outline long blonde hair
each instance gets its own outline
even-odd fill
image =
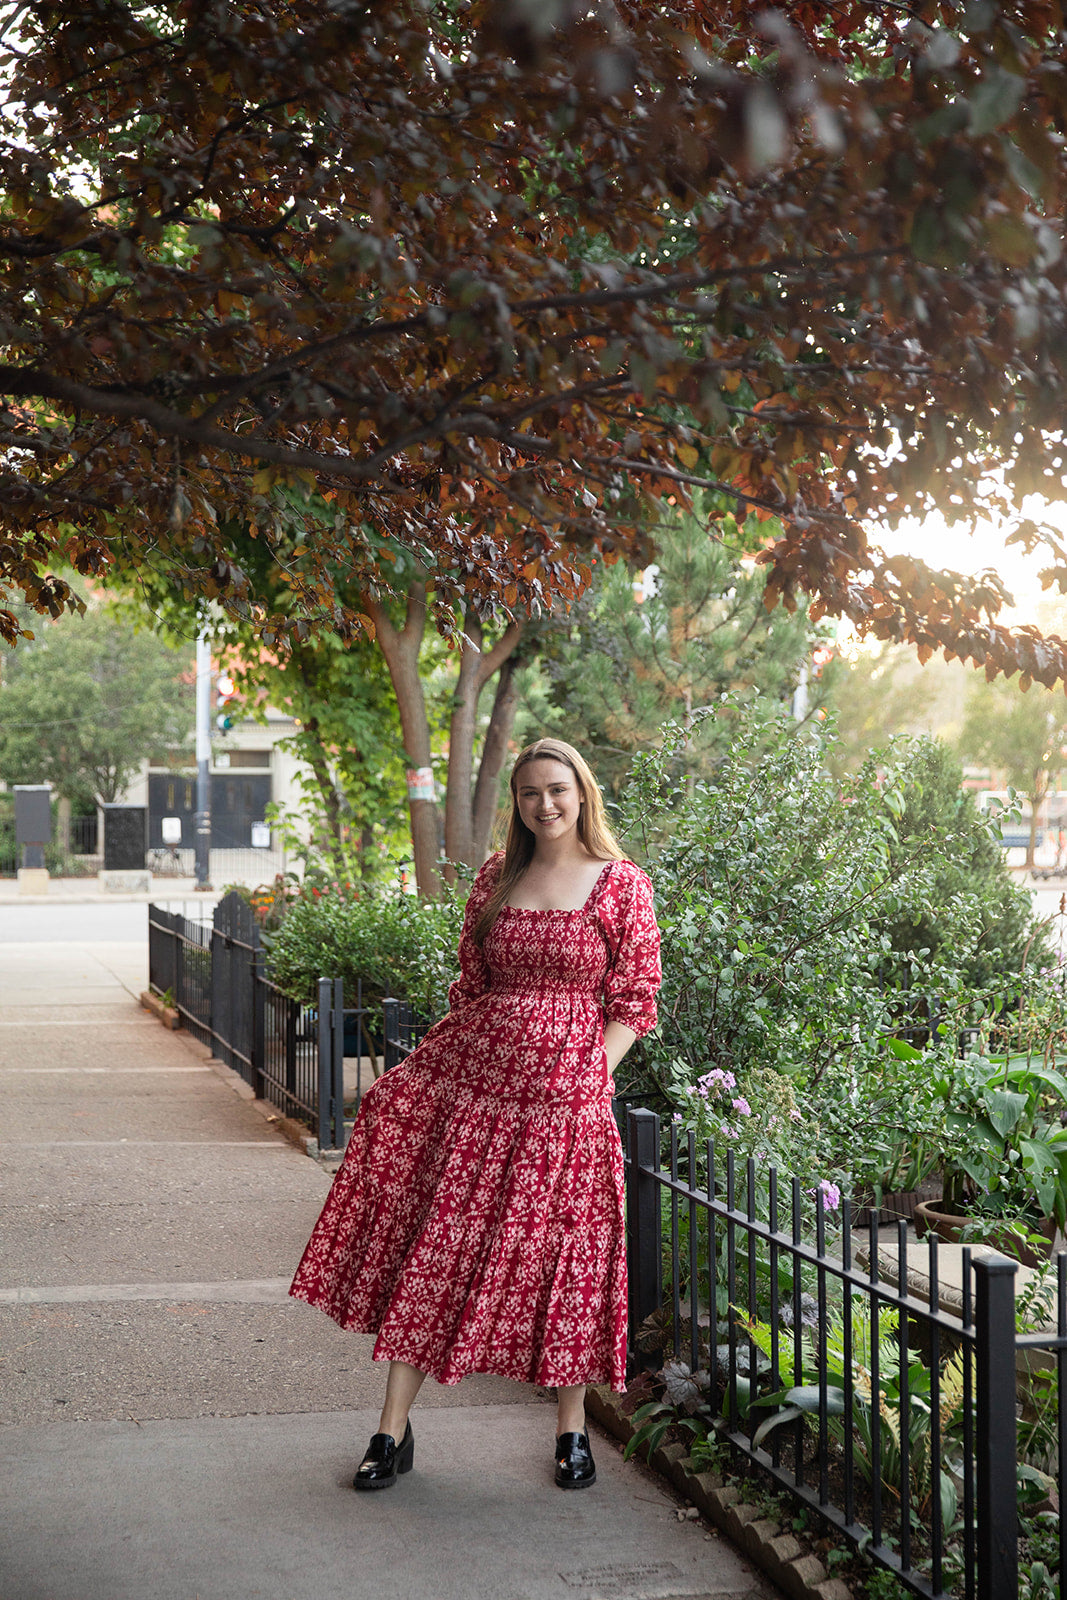
[[[524,873],[534,854],[535,836],[522,820],[517,800],[517,776],[525,765],[539,759],[555,760],[569,767],[575,775],[581,799],[577,828],[579,840],[593,857],[606,861],[625,858],[608,823],[600,789],[588,764],[573,746],[554,738],[542,738],[524,748],[515,759],[510,778],[511,806],[503,862],[494,887],[474,927],[472,935],[476,944],[482,945],[513,888]]]

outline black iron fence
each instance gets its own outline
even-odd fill
[[[850,1204],[820,1187],[811,1193],[751,1160],[743,1165],[671,1127],[664,1166],[658,1116],[620,1101],[614,1107],[625,1137],[631,1357],[636,1366],[660,1366],[709,1428],[713,1448],[726,1442],[915,1593],[933,1600],[1016,1600],[1019,1593],[1017,1448],[1019,1426],[1033,1425],[1033,1399],[1042,1361],[1050,1467],[1061,1489],[1067,1482],[1067,1254],[1056,1262],[1055,1328],[1016,1335],[1015,1263],[991,1251],[962,1249],[955,1306],[947,1310],[938,1240],[911,1241],[906,1226],[853,1228]],[[340,979],[320,979],[317,1007],[300,1006],[267,979],[257,926],[247,902],[234,893],[220,904],[209,927],[153,905],[149,913],[151,987],[170,992],[186,1024],[263,1096],[316,1129],[322,1149],[344,1144],[344,1034],[360,1037],[388,1070],[408,1055],[430,1027],[403,1000],[384,998],[378,1039],[360,985],[356,1007],[346,1008]],[[1067,1519],[1060,1519],[1060,1565],[1067,1554]]]
[[[388,1070],[406,1058],[414,1049],[429,1030],[431,1024],[417,1014],[406,1001],[388,996],[383,1000],[384,1068]]]
[[[1015,1263],[991,1250],[961,1250],[958,1315],[944,1310],[938,1241],[910,1242],[903,1222],[888,1242],[873,1220],[865,1234],[853,1233],[846,1199],[830,1236],[828,1207],[837,1194],[803,1193],[795,1180],[782,1189],[774,1170],[739,1165],[671,1129],[666,1167],[661,1165],[659,1118],[641,1109],[628,1112],[627,1184],[631,1351],[637,1364],[660,1367],[715,1438],[726,1441],[817,1512],[914,1593],[976,1600],[1018,1600],[1017,1408],[1024,1418],[1034,1350],[1054,1365],[1052,1427],[1060,1485],[1067,1482],[1067,1255],[1057,1260],[1057,1329],[1016,1336]],[[925,1288],[915,1293],[917,1267]]]
[[[317,1006],[304,1006],[282,993],[267,976],[259,929],[247,900],[233,892],[217,905],[210,925],[154,904],[149,907],[149,982],[154,992],[170,999],[186,1027],[250,1085],[285,1114],[310,1125],[322,1149],[343,1147],[345,1140],[344,1055],[345,1017],[364,1023],[366,1015],[361,985],[357,986],[356,1005],[346,1009],[341,979],[320,978]]]

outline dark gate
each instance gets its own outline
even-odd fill
[[[149,980],[155,994],[170,994],[184,1024],[221,1060],[251,1085],[257,1097],[268,1099],[286,1115],[307,1122],[316,1132],[320,1149],[338,1149],[344,1145],[344,999],[341,979],[320,978],[316,1006],[304,1005],[279,991],[267,977],[259,929],[250,905],[235,891],[217,905],[211,928],[152,904],[149,908]],[[356,1017],[363,1019],[361,987],[357,985]]]
[[[257,1089],[254,1056],[254,986],[261,945],[260,932],[250,903],[236,891],[231,891],[215,907],[211,951],[212,997],[212,1026],[216,1041],[215,1054]]]

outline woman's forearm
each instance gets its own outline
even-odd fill
[[[606,1024],[604,1031],[604,1045],[609,1073],[613,1074],[617,1066],[637,1037],[633,1031],[619,1022],[611,1021]]]

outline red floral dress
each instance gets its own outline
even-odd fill
[[[449,992],[450,1009],[407,1060],[379,1079],[365,1096],[341,1167],[289,1290],[347,1328],[378,1334],[373,1357],[406,1361],[448,1385],[479,1371],[547,1386],[605,1382],[624,1388],[626,1297],[622,1151],[613,1115],[603,1040],[604,1020],[617,1020],[640,1035],[655,1025],[660,941],[648,878],[626,859],[607,863],[583,907],[573,912],[503,908],[481,950],[469,933],[503,860],[497,855],[484,865],[471,891],[459,950],[461,975]]]

